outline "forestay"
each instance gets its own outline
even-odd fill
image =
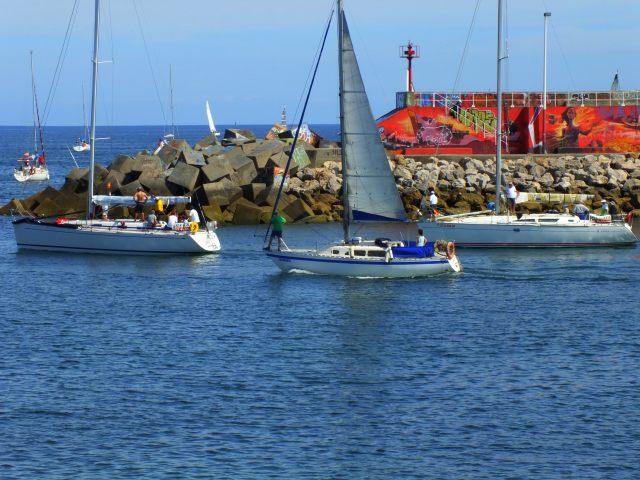
[[[370,221],[407,220],[406,214],[393,177],[390,173],[389,163],[377,129],[367,96],[353,47],[346,20],[344,18],[342,43],[343,49],[341,57],[343,77],[341,88],[343,107],[342,132],[344,162],[347,168],[342,177],[347,183],[347,192],[351,217],[355,221]]]

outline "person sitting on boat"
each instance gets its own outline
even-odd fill
[[[575,205],[573,210],[573,214],[577,216],[581,219],[584,220],[588,219],[589,215],[589,209],[584,205],[580,203],[579,203]]]
[[[516,200],[519,192],[518,191],[512,182],[510,182],[507,191],[507,198],[509,211],[512,215],[516,213]]]
[[[192,223],[194,222],[199,224],[200,220],[199,215],[196,209],[190,204],[188,205],[187,206],[188,212],[189,222]]]
[[[423,229],[419,229],[418,231],[418,235],[416,243],[417,248],[418,247],[422,247],[426,246],[427,242],[427,238],[425,237]]]
[[[607,202],[604,198],[601,202],[601,206],[600,209],[599,214],[603,216],[605,215],[609,215],[609,207]]]
[[[609,215],[613,216],[611,217],[618,215],[619,212],[615,203],[615,201],[611,200],[609,207]]]
[[[138,219],[138,215],[141,215],[141,220],[145,221],[144,206],[148,198],[147,194],[144,191],[141,187],[137,187],[136,192],[133,196],[135,202],[134,219],[136,222]]]
[[[157,217],[155,213],[155,210],[152,209],[147,219],[148,224],[150,228],[154,228],[157,226],[158,222]]]
[[[275,210],[271,218],[271,223],[272,229],[268,243],[264,250],[270,250],[273,239],[276,237],[278,238],[278,251],[281,251],[282,246],[284,242],[282,238],[283,234],[283,225],[287,222],[285,218],[279,215]]]
[[[177,222],[178,224],[178,219],[177,212],[175,208],[173,208],[170,212],[167,218],[167,228],[172,230],[175,229]]]

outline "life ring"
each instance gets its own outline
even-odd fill
[[[631,224],[633,220],[633,212],[629,212],[625,218],[625,222],[628,224]]]
[[[455,255],[455,245],[453,242],[449,242],[447,243],[446,252],[447,258],[450,259],[454,257]]]
[[[198,222],[191,222],[190,225],[190,231],[193,233],[197,233],[199,230],[199,226]]]

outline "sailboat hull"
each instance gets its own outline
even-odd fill
[[[77,152],[81,152],[90,151],[90,145],[86,144],[88,145],[79,145],[73,146],[73,150]]]
[[[393,259],[389,261],[352,258],[332,258],[328,256],[319,254],[314,251],[299,251],[293,250],[280,252],[267,252],[267,256],[284,272],[298,271],[324,275],[370,278],[406,278],[430,276],[460,271],[461,267],[455,255],[451,260],[446,258],[398,259]]]
[[[561,220],[570,220],[572,216],[567,215],[551,216],[545,221],[543,214],[529,221],[506,220],[506,217],[464,218],[457,221],[437,221],[419,222],[418,227],[423,229],[427,238],[444,238],[455,242],[457,247],[513,247],[517,248],[544,247],[585,247],[634,245],[638,240],[628,224],[622,222],[599,224],[578,220],[569,223]]]
[[[13,222],[18,249],[84,253],[142,255],[183,254],[195,254],[218,253],[221,247],[217,235],[213,232],[200,231],[196,233],[168,231],[138,228],[120,228],[108,226],[94,225],[89,226],[47,223],[25,218]]]
[[[41,181],[48,181],[50,177],[48,169],[38,167],[34,173],[30,173],[26,170],[22,170],[14,169],[14,177],[18,182]]]

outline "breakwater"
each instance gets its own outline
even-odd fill
[[[95,189],[97,194],[132,195],[139,186],[155,195],[191,195],[207,218],[230,224],[258,224],[268,220],[291,146],[280,140],[254,140],[244,131],[249,140],[221,146],[212,135],[191,145],[184,140],[173,140],[154,154],[145,150],[132,155],[119,155],[107,166],[95,165]],[[637,154],[565,155],[543,156],[506,156],[503,160],[503,175],[522,192],[593,193],[594,199],[586,205],[594,208],[603,199],[616,202],[620,211],[640,211],[640,160]],[[495,200],[495,158],[490,156],[466,157],[443,156],[421,157],[390,156],[390,164],[409,217],[416,217],[424,193],[433,188],[438,195],[440,206],[451,214],[484,209],[487,203]],[[340,221],[342,217],[340,148],[336,142],[322,141],[318,147],[303,142],[298,144],[279,210],[289,222],[316,223]],[[85,208],[88,183],[88,168],[77,168],[69,171],[61,188],[48,187],[25,199],[14,198],[0,209],[0,214],[16,213],[39,216],[67,215],[81,217]],[[112,217],[126,217],[132,214],[125,206],[110,209]],[[523,204],[518,207],[537,212],[549,207],[541,204]]]

